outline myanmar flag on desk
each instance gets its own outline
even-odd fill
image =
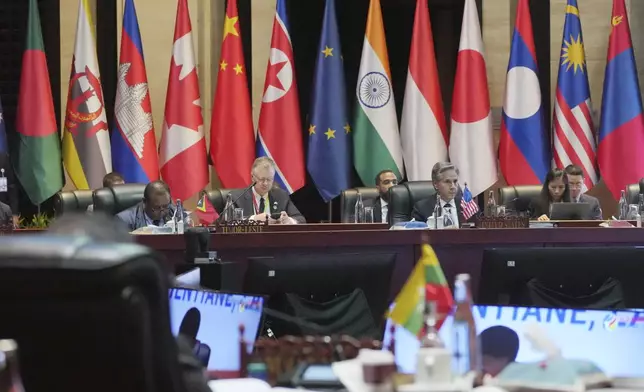
[[[421,248],[422,254],[412,273],[396,298],[394,307],[389,316],[395,323],[402,326],[418,337],[424,326],[423,314],[426,299],[436,301],[439,316],[437,326],[437,330],[441,327],[446,315],[451,311],[453,304],[453,297],[437,257],[432,247],[424,243]]]

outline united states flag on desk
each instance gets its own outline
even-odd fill
[[[466,220],[470,219],[473,216],[480,210],[477,203],[473,198],[471,193],[466,184],[465,185],[461,202],[461,208],[463,215]]]
[[[593,122],[591,114],[592,110],[586,64],[583,37],[577,0],[568,0],[566,8],[566,16],[564,28],[553,121],[554,135],[553,151],[554,165],[560,168],[564,168],[570,164],[576,164],[584,170],[584,186],[585,190],[589,189],[598,182],[598,175],[596,159],[596,147]]]

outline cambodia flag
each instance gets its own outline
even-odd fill
[[[620,193],[628,184],[637,183],[644,175],[644,122],[643,111],[636,66],[627,15],[624,0],[614,0],[611,21],[612,29],[610,34],[603,92],[598,151],[598,161],[602,178],[616,200],[620,197]]]
[[[499,147],[499,155],[500,167],[508,185],[532,185],[541,184],[549,170],[549,148],[546,136],[536,56],[531,19],[528,0],[519,0],[508,68]]]
[[[141,39],[135,7],[134,0],[126,0],[124,10],[120,59],[119,63],[115,105],[115,120],[114,127],[111,137],[112,159],[113,170],[122,174],[127,183],[148,183],[159,179],[159,168],[155,133],[152,119],[151,106]]]
[[[288,28],[285,0],[277,0],[277,8],[273,28],[270,53],[262,102],[259,119],[257,142],[257,156],[267,156],[273,159],[276,165],[276,172],[275,181],[285,190],[292,193],[305,185],[305,172],[302,133],[297,87],[295,75],[293,51]]]

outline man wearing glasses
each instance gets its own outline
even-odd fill
[[[150,183],[145,187],[143,200],[134,206],[117,214],[117,217],[123,221],[129,228],[131,232],[142,227],[146,227],[151,225],[161,227],[174,216],[175,207],[172,203],[169,186],[164,182],[159,180]],[[184,222],[188,222],[188,217],[184,210]]]
[[[570,192],[570,198],[572,203],[590,203],[591,213],[590,219],[597,220],[602,220],[602,212],[599,200],[594,197],[584,193],[584,172],[579,166],[572,164],[566,167],[565,171],[567,175]]]
[[[236,201],[236,207],[244,209],[244,218],[248,218],[249,220],[262,221],[268,220],[269,224],[291,224],[306,223],[306,220],[291,200],[289,195],[285,190],[274,186],[275,168],[274,161],[267,157],[259,157],[254,162],[251,169],[251,179],[255,184],[250,192],[246,192],[242,198]]]
[[[394,172],[389,169],[380,171],[376,176],[375,181],[379,196],[373,203],[373,208],[374,222],[388,223],[390,221],[388,205],[389,201],[389,189],[398,184],[398,180]]]

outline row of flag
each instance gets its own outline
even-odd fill
[[[161,140],[157,151],[141,37],[133,0],[125,0],[113,128],[111,133],[107,122],[88,0],[80,1],[62,144],[62,160],[69,176],[78,189],[99,188],[104,175],[114,170],[123,174],[127,182],[151,182],[162,177],[170,186],[176,198],[187,199],[208,185],[208,159],[215,167],[223,187],[236,188],[248,185],[253,158],[267,155],[276,162],[276,182],[291,193],[305,185],[307,169],[326,202],[351,186],[352,165],[364,184],[372,184],[378,171],[389,168],[410,181],[431,179],[431,168],[435,162],[449,160],[460,168],[461,181],[468,184],[470,194],[475,197],[497,182],[497,153],[494,149],[489,95],[482,38],[475,0],[465,0],[449,132],[443,110],[427,1],[417,1],[400,131],[397,120],[380,1],[370,1],[352,120],[349,116],[334,0],[326,2],[307,125],[309,150],[305,160],[292,45],[284,0],[278,0],[257,134],[253,129],[251,109],[236,1],[227,2],[220,64],[212,112],[210,147],[206,146],[190,18],[186,0],[179,0]],[[553,145],[548,146],[528,1],[519,0],[508,69],[498,159],[502,173],[509,185],[542,183],[548,168],[574,163],[584,168],[587,189],[599,180],[599,171],[615,197],[623,187],[644,177],[644,156],[637,151],[644,147],[644,118],[624,0],[614,0],[599,138],[595,138],[579,11],[576,0],[568,0],[555,104]],[[34,204],[39,204],[62,188],[63,181],[53,105],[36,1],[30,0],[27,44],[24,57],[16,127],[20,138],[14,166],[19,179]],[[30,111],[34,106],[40,111],[36,117]]]

